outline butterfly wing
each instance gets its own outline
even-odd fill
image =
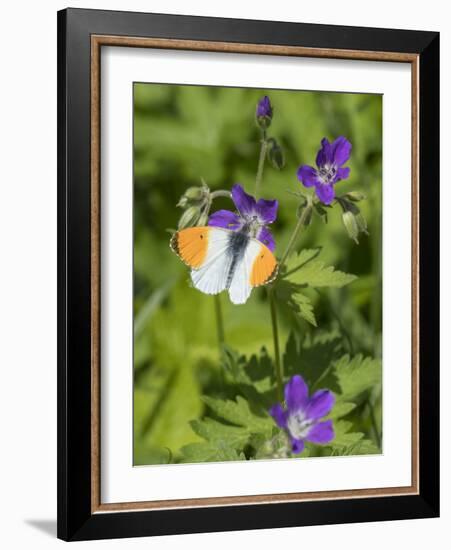
[[[208,226],[206,227],[196,227],[184,229],[174,234],[171,240],[171,247],[179,256],[185,264],[192,268],[191,279],[195,288],[207,294],[217,294],[226,289],[228,284],[228,276],[232,259],[229,253],[229,230]]]
[[[271,282],[277,276],[277,262],[271,251],[258,240],[244,236],[239,237],[235,231],[209,226],[188,228],[175,233],[171,240],[171,247],[179,256],[185,264],[192,268],[191,279],[195,288],[207,294],[217,294],[228,288],[232,304],[242,304],[246,302],[253,288]]]
[[[235,304],[242,304],[246,302],[250,295],[252,288],[267,284],[274,280],[277,275],[277,271],[278,267],[276,259],[273,254],[266,246],[256,239],[249,238],[245,251],[235,268],[229,288],[229,292],[230,300]]]

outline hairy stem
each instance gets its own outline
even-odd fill
[[[218,344],[221,352],[223,345],[225,341],[223,320],[221,303],[219,294],[214,295],[214,303],[216,320],[217,330]]]
[[[263,176],[263,172],[266,155],[267,151],[268,143],[266,137],[266,132],[263,132],[261,143],[261,146],[257,172],[255,186],[255,198],[258,199]]]
[[[268,296],[270,307],[273,337],[274,349],[274,356],[275,372],[277,387],[278,400],[282,403],[283,397],[283,370],[280,358],[280,356],[277,316],[276,305],[273,290],[268,288]]]
[[[223,197],[227,198],[231,198],[231,192],[226,190],[218,190],[211,192],[210,197],[212,200],[216,198]]]

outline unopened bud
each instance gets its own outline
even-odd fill
[[[355,215],[349,211],[345,211],[342,215],[343,222],[349,236],[352,239],[358,244],[358,240],[359,228],[356,219]]]
[[[260,99],[257,105],[256,114],[256,120],[258,125],[262,130],[266,130],[270,125],[272,120],[273,112],[269,97],[265,96]]]
[[[184,196],[182,196],[179,200],[176,206],[183,208],[186,208],[188,205],[188,199]]]
[[[366,220],[362,214],[360,213],[355,216],[355,217],[359,230],[359,231],[364,233],[368,235],[367,224]]]
[[[194,226],[197,222],[200,216],[201,211],[199,207],[195,206],[190,206],[192,207],[187,208],[182,215],[179,220],[178,224],[178,228],[181,229]]]
[[[274,168],[280,170],[284,167],[285,161],[283,150],[281,146],[277,142],[275,139],[271,138],[269,141],[268,150],[268,158]]]
[[[184,196],[185,197],[190,200],[201,200],[203,197],[205,192],[203,187],[194,186],[189,188],[185,191]]]
[[[366,199],[366,195],[365,195],[362,193],[357,191],[354,191],[346,193],[346,197],[352,201],[354,202],[358,202],[362,200]]]
[[[202,213],[197,221],[197,224],[195,225],[202,227],[207,225],[208,223],[208,217],[209,217],[206,213]]]

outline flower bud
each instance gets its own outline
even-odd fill
[[[178,207],[185,208],[188,206],[188,200],[185,196],[181,196],[176,206]]]
[[[194,186],[187,189],[182,196],[177,204],[178,207],[186,208],[190,205],[200,203],[204,200],[206,193],[208,193],[208,188],[202,187],[198,187]]]
[[[202,227],[207,225],[208,223],[209,215],[204,212],[203,212],[197,221],[196,225]]]
[[[277,142],[275,139],[271,138],[268,142],[268,158],[274,168],[280,170],[284,167],[285,161],[283,150],[281,146]]]
[[[360,213],[358,213],[355,217],[359,230],[359,231],[364,233],[368,235],[367,224],[366,220],[362,214]]]
[[[195,226],[200,217],[201,213],[201,209],[197,206],[189,206],[183,213],[179,220],[178,225],[178,229],[180,229]]]
[[[185,197],[190,200],[200,200],[202,199],[204,195],[204,191],[203,187],[194,186],[189,188],[185,191],[184,196]]]
[[[257,105],[256,113],[256,117],[257,123],[261,130],[266,130],[270,126],[273,114],[273,112],[269,97],[265,96],[260,99]]]
[[[366,197],[363,193],[357,191],[353,191],[352,192],[348,192],[345,196],[349,199],[354,202],[358,202],[367,198]]]
[[[356,216],[350,211],[345,211],[342,215],[343,222],[346,229],[350,238],[354,240],[358,245],[358,239],[359,229],[358,224],[356,220]]]

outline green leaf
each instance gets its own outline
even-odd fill
[[[270,440],[275,424],[266,412],[266,417],[259,416],[252,412],[248,403],[243,397],[237,396],[236,401],[207,397],[202,398],[212,411],[220,420],[213,419],[208,417],[201,420],[195,420],[190,423],[193,430],[196,434],[206,440],[206,442],[190,444],[181,449],[184,462],[233,460],[246,459],[244,452],[251,440],[258,441],[259,446],[265,441]]]
[[[335,438],[331,443],[325,446],[329,450],[324,453],[336,456],[343,456],[369,454],[377,454],[382,451],[369,439],[365,439],[363,433],[350,431],[352,427],[352,423],[347,421],[339,421],[334,421]]]
[[[286,275],[295,270],[301,268],[305,266],[312,260],[316,258],[321,252],[321,248],[317,248],[315,249],[302,249],[300,252],[291,254],[287,259],[285,265],[285,273]]]
[[[350,413],[356,406],[354,403],[350,402],[337,402],[330,413],[327,418],[334,419],[342,418],[343,417]]]
[[[365,358],[360,354],[351,359],[349,355],[345,355],[334,365],[334,372],[341,390],[341,398],[346,399],[356,397],[363,392],[372,388],[381,382],[381,362],[379,359]]]
[[[249,439],[249,432],[246,428],[234,426],[226,425],[210,418],[206,418],[201,421],[195,420],[190,423],[193,430],[197,435],[210,442],[219,444],[223,443],[228,445],[230,447],[237,449],[242,449]]]
[[[306,295],[299,292],[295,292],[291,298],[292,302],[297,309],[297,313],[302,316],[305,320],[311,324],[316,327],[317,325],[316,319],[313,310],[313,305],[310,299]]]
[[[364,436],[364,434],[359,432],[349,432],[352,427],[352,422],[340,420],[333,423],[334,424],[335,437],[329,446],[336,448],[346,447],[354,444],[361,440]]]
[[[249,401],[259,405],[266,410],[277,400],[276,395],[273,360],[269,356],[265,348],[262,348],[259,355],[253,354],[249,360],[228,346],[224,344],[222,356],[222,366],[226,372],[230,374],[234,383],[237,384],[242,393]]]
[[[181,448],[182,456],[182,462],[189,463],[219,462],[228,461],[245,460],[245,457],[243,453],[239,453],[233,448],[222,442],[217,442],[213,443],[207,442],[195,443],[186,445]]]
[[[309,297],[299,291],[299,288],[295,285],[287,281],[288,280],[280,280],[275,288],[275,294],[279,303],[287,306],[296,315],[298,315],[311,324],[316,327],[317,325],[315,316],[313,310],[313,305]]]
[[[274,423],[267,413],[266,417],[258,416],[252,412],[247,401],[242,396],[237,396],[236,401],[216,399],[211,397],[204,396],[203,400],[214,413],[221,418],[233,424],[244,427],[251,433],[267,432],[270,434]]]
[[[354,281],[357,277],[354,275],[335,270],[334,266],[326,266],[323,262],[312,259],[317,252],[313,250],[304,250],[299,253],[295,253],[290,256],[286,265],[286,271],[284,278],[295,285],[302,286],[308,286],[313,288],[328,287],[333,287],[340,288]]]
[[[342,341],[337,332],[325,332],[317,330],[313,337],[309,337],[302,340],[294,334],[296,332],[291,332],[287,342],[283,357],[284,371],[286,377],[289,378],[296,374],[301,374],[311,389],[318,384],[322,387],[326,387],[338,392],[340,389],[333,374],[333,363],[342,353]]]

